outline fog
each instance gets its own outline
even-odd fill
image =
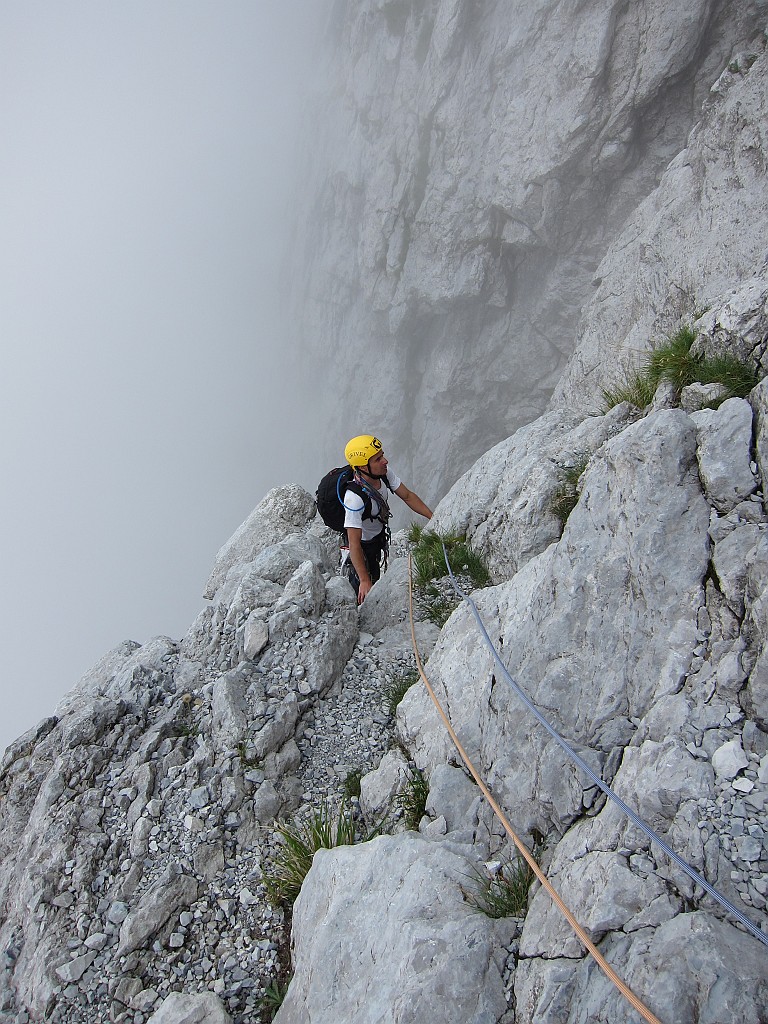
[[[2,687],[0,749],[53,711],[59,699],[100,656],[125,639],[143,642],[160,633],[179,640],[205,603],[200,596],[217,551],[271,486],[301,478],[308,461],[297,440],[311,429],[304,383],[282,363],[291,311],[279,309],[277,285],[290,225],[290,193],[304,105],[324,6],[319,0],[153,0],[40,2],[0,3],[0,292],[1,338],[0,411],[3,498],[0,516]]]

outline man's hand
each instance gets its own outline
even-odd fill
[[[371,589],[372,585],[369,579],[365,582],[361,580],[359,585],[357,598],[358,606],[362,604],[365,598]]]

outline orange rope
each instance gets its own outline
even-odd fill
[[[504,813],[488,789],[463,747],[426,676],[417,646],[413,609],[413,592],[412,563],[409,557],[409,609],[412,643],[419,674],[459,754],[516,847],[551,898],[573,929],[580,941],[593,957],[601,970],[648,1024],[662,1024],[659,1020],[634,994],[610,966],[567,907],[546,877],[521,839],[516,835]]]

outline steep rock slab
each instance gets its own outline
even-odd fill
[[[750,0],[694,0],[687,4],[628,5],[617,0],[588,0],[579,4],[515,0],[424,0],[418,3],[364,0],[335,5],[330,28],[328,81],[314,114],[307,166],[302,171],[294,279],[302,309],[301,372],[311,365],[313,392],[337,396],[339,365],[350,380],[369,381],[371,365],[377,365],[376,387],[365,397],[369,414],[394,454],[402,476],[428,500],[489,446],[541,412],[573,346],[580,309],[591,293],[595,268],[627,216],[656,185],[660,173],[684,146],[708,90],[739,47],[764,27],[765,9]],[[347,402],[324,401],[330,450],[360,429]]]
[[[465,859],[410,833],[396,837],[386,836],[360,846],[318,852],[295,905],[293,923],[294,977],[274,1024],[372,1024],[384,1020],[399,1024],[419,1024],[430,1019],[450,1024],[495,1024],[507,1009],[500,969],[494,958],[495,951],[510,940],[515,926],[511,921],[493,921],[471,909],[463,900],[460,887],[466,884],[470,866]]]
[[[657,928],[681,912],[683,895],[692,898],[692,881],[675,867],[671,871],[661,851],[640,832],[611,800],[597,816],[580,819],[556,845],[546,874],[593,941],[599,943],[608,933],[622,931],[630,935],[646,928]],[[702,871],[704,855],[699,831],[689,825],[698,818],[697,799],[712,795],[714,780],[711,766],[693,758],[676,736],[657,741],[647,740],[639,747],[628,748],[612,785],[615,792],[688,862]],[[521,957],[547,959],[564,957],[578,960],[583,954],[581,944],[546,892],[540,888],[533,897],[520,942]],[[667,707],[670,722],[679,729],[679,723]],[[712,869],[710,881],[718,881]]]
[[[768,177],[764,160],[768,144],[768,56],[764,53],[765,35],[761,30],[753,45],[733,60],[713,88],[710,107],[690,135],[687,147],[671,162],[654,192],[638,207],[596,271],[597,290],[586,307],[574,354],[554,391],[553,404],[591,411],[600,400],[600,388],[614,377],[623,357],[630,363],[654,341],[674,332],[682,319],[694,320],[697,311],[730,300],[751,319],[761,305],[759,296],[747,293],[740,287],[763,267],[768,226]],[[701,326],[718,334],[718,316],[704,318]],[[754,339],[753,351],[758,362],[764,352],[764,338]],[[728,323],[738,319],[733,309],[722,313]]]
[[[558,410],[545,414],[487,452],[453,486],[437,507],[429,528],[444,532],[456,532],[467,536],[476,550],[483,555],[496,580],[508,579],[533,556],[540,553],[561,535],[563,525],[552,509],[553,499],[563,484],[566,470],[585,465],[605,441],[623,429],[634,415],[627,405],[613,409],[607,416],[586,418],[580,422],[571,414]]]
[[[476,594],[478,609],[510,672],[558,730],[597,770],[613,749],[623,747],[634,734],[632,720],[643,716],[664,694],[676,692],[682,684],[695,645],[697,610],[703,602],[703,580],[709,560],[709,508],[702,495],[696,460],[696,427],[680,410],[656,413],[634,424],[605,445],[584,477],[581,499],[569,518],[562,539],[525,565],[509,583]],[[476,755],[496,795],[522,830],[559,831],[581,811],[586,783],[553,740],[537,726],[507,683],[495,677],[493,662],[467,609],[456,611],[429,662],[430,673],[464,744]],[[401,703],[398,716],[406,742],[422,766],[431,767],[454,756],[422,689],[412,688]]]
[[[747,1024],[763,1024],[768,1000],[768,977],[765,970],[765,950],[757,941],[725,923],[701,913],[681,915],[652,931],[643,931],[632,937],[615,936],[600,950],[630,987],[662,1021],[678,1024],[719,1024],[723,1021],[738,1021]],[[591,959],[576,962],[560,959],[547,961],[522,959],[517,966],[515,988],[517,1013],[516,1024],[576,1024],[583,1021],[614,1021],[635,1019],[628,1003]]]

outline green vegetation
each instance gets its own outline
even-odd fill
[[[535,876],[532,869],[524,859],[518,856],[516,863],[503,865],[499,872],[493,877],[489,878],[485,873],[477,871],[474,880],[474,887],[472,891],[464,890],[464,895],[468,903],[475,909],[494,919],[523,916],[527,909],[529,890]]]
[[[195,701],[194,696],[190,693],[184,693],[180,698],[177,704],[176,719],[174,723],[176,735],[185,738],[194,738],[198,735],[199,731],[198,725],[194,718],[194,712],[199,706],[199,701]]]
[[[573,466],[561,467],[560,471],[561,483],[552,498],[549,506],[552,513],[559,518],[564,526],[569,516],[576,504],[579,496],[578,483],[589,461],[589,454],[582,454],[577,460]]]
[[[418,681],[419,677],[418,671],[414,671],[397,676],[393,682],[389,684],[385,690],[384,695],[386,699],[389,715],[394,718],[399,704],[407,691]]]
[[[758,58],[758,54],[748,54],[731,60],[728,65],[728,70],[733,74],[745,73],[749,70]]]
[[[637,408],[642,409],[649,405],[653,399],[656,389],[643,371],[625,365],[619,380],[603,388],[602,393],[604,405],[603,411],[607,411],[623,402],[627,402]]]
[[[651,351],[643,365],[638,368],[626,367],[619,381],[603,389],[604,412],[625,400],[640,409],[649,405],[660,383],[666,381],[672,385],[678,399],[683,388],[695,382],[703,384],[721,384],[726,392],[720,399],[712,403],[713,407],[732,397],[745,397],[758,382],[755,371],[735,357],[729,355],[708,358],[690,353],[696,335],[689,326],[684,326],[664,344]]]
[[[279,979],[273,979],[266,987],[261,999],[261,1007],[263,1012],[269,1016],[269,1021],[273,1020],[278,1011],[282,1005],[292,978],[292,974],[283,980]]]
[[[429,791],[429,785],[427,780],[419,769],[414,768],[410,770],[405,789],[400,794],[397,799],[398,805],[402,811],[406,828],[416,831],[426,810],[426,803]]]
[[[361,780],[363,772],[360,768],[355,768],[348,773],[343,784],[343,792],[346,799],[350,799],[354,797],[359,798],[361,789]]]
[[[354,822],[346,801],[342,801],[334,813],[325,802],[309,818],[280,823],[276,830],[280,840],[280,848],[262,867],[263,879],[269,897],[273,905],[293,905],[311,865],[314,855],[320,848],[329,849],[344,845],[354,845],[358,839]],[[362,841],[374,837],[368,834]]]
[[[240,741],[237,748],[240,761],[243,767],[250,769],[260,767],[261,762],[253,747],[249,746],[245,741]]]
[[[447,575],[443,546],[444,544],[453,573],[469,576],[474,587],[482,587],[488,585],[491,576],[481,557],[471,547],[464,536],[452,534],[440,534],[435,531],[416,528],[411,529],[409,537],[414,545],[412,556],[415,571],[414,582],[417,587],[424,588],[431,582]]]
[[[430,620],[442,627],[460,600],[447,579],[448,575],[443,548],[444,544],[453,573],[462,580],[462,585],[473,589],[486,586],[490,583],[490,574],[481,556],[475,552],[464,536],[453,534],[442,534],[413,525],[409,532],[409,539],[413,546],[414,585],[421,604]]]

